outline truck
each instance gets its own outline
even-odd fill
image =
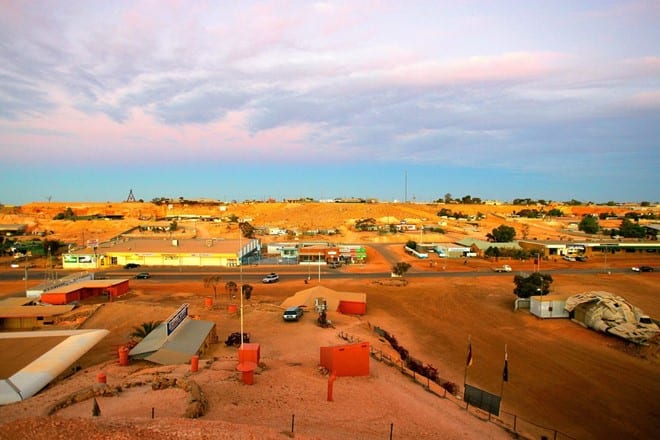
[[[497,272],[511,272],[512,270],[512,268],[508,265],[501,265],[503,266],[493,268],[494,271]]]

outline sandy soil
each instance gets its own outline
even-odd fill
[[[506,431],[461,409],[461,402],[435,397],[392,368],[372,360],[369,378],[340,378],[335,382],[334,402],[327,402],[327,377],[318,371],[319,346],[343,344],[339,331],[370,341],[376,349],[388,349],[372,330],[375,325],[388,331],[417,358],[436,367],[444,379],[462,385],[468,334],[472,339],[474,363],[467,371],[467,382],[498,395],[502,390],[501,374],[505,343],[508,348],[510,381],[503,385],[503,423],[513,424],[513,414],[517,415],[517,428],[533,436],[552,435],[554,429],[578,439],[621,438],[649,438],[660,424],[655,396],[660,392],[657,344],[639,348],[583,328],[567,320],[539,320],[525,311],[513,311],[512,276],[505,276],[410,278],[406,287],[389,286],[367,279],[321,281],[326,288],[367,293],[368,313],[362,317],[331,314],[335,329],[322,329],[315,325],[313,313],[307,313],[300,323],[283,323],[279,304],[295,292],[309,286],[292,281],[256,286],[251,300],[244,307],[244,327],[261,346],[262,361],[252,386],[241,384],[236,366],[236,349],[219,344],[203,358],[201,371],[190,376],[201,385],[211,404],[208,412],[193,432],[224,432],[230,422],[232,431],[247,429],[244,438],[279,438],[290,430],[291,417],[295,414],[297,438],[384,438],[393,422],[395,438],[508,438]],[[227,312],[228,298],[221,294],[211,311],[204,308],[204,298],[212,293],[199,283],[162,283],[155,279],[144,282],[120,301],[107,304],[85,323],[84,328],[109,328],[113,333],[82,359],[83,370],[22,403],[0,408],[0,438],[7,438],[25,427],[15,420],[31,415],[45,415],[47,409],[64,396],[94,383],[99,372],[106,372],[109,385],[144,380],[157,374],[175,377],[189,377],[189,366],[164,367],[142,364],[119,368],[114,357],[119,344],[125,343],[132,327],[150,319],[164,319],[183,302],[191,303],[191,314],[216,323],[220,340],[240,328],[238,316]],[[179,390],[153,391],[147,386],[117,396],[98,399],[103,415],[76,429],[130,430],[158,437],[158,431],[180,439],[191,424],[179,418],[187,397]],[[652,316],[659,316],[658,275],[630,273],[555,275],[554,289],[559,293],[575,293],[587,290],[607,290],[623,296]],[[58,423],[70,423],[69,418],[91,418],[90,400],[57,412]],[[454,262],[446,271],[466,270],[460,262]],[[550,429],[540,431],[526,420]],[[383,258],[371,268],[388,265]],[[150,420],[151,408],[155,408],[156,420]],[[628,261],[610,262],[615,267]]]
[[[517,429],[529,438],[588,439],[615,438],[644,439],[653,437],[660,425],[657,396],[660,392],[660,352],[657,341],[643,348],[583,328],[567,320],[539,320],[525,311],[513,311],[512,274],[486,276],[498,262],[474,259],[467,261],[419,261],[409,257],[398,243],[386,248],[397,260],[411,262],[413,272],[434,272],[437,277],[408,277],[406,286],[389,285],[390,279],[321,280],[322,285],[339,290],[367,293],[367,315],[360,317],[329,314],[336,328],[326,330],[315,325],[315,313],[307,313],[300,323],[283,323],[280,304],[297,291],[308,287],[302,281],[285,281],[272,285],[256,285],[252,297],[244,306],[244,327],[261,346],[261,362],[253,385],[242,385],[236,366],[236,349],[217,344],[200,360],[200,372],[190,374],[190,365],[160,367],[140,362],[121,368],[116,361],[117,348],[128,341],[132,328],[146,321],[164,319],[184,302],[191,304],[191,314],[215,322],[220,340],[241,327],[239,317],[228,312],[229,298],[219,293],[212,310],[204,308],[204,298],[213,294],[201,281],[164,283],[155,278],[134,283],[132,291],[121,300],[101,306],[82,328],[108,328],[112,333],[81,359],[81,371],[46,388],[39,395],[18,404],[0,407],[0,439],[29,438],[248,438],[263,439],[291,437],[291,417],[295,415],[295,438],[350,439],[387,439],[391,428],[395,439],[414,438],[511,438],[510,434],[495,423],[485,423],[485,414],[466,410],[461,400],[435,397],[393,368],[372,359],[370,376],[361,378],[338,378],[334,387],[334,402],[327,402],[327,376],[318,370],[319,346],[343,344],[342,333],[370,342],[377,350],[390,350],[372,330],[376,325],[390,332],[413,356],[438,368],[440,376],[463,387],[468,336],[472,339],[474,363],[467,371],[467,383],[503,396],[501,422],[512,427],[515,414]],[[584,264],[561,261],[543,261],[541,270],[570,269],[567,274],[554,274],[553,292],[569,294],[601,289],[622,296],[656,319],[660,314],[659,273],[580,273],[579,267],[626,268],[638,264],[659,265],[659,257],[617,256]],[[127,388],[118,397],[99,397],[101,417],[92,417],[92,401],[84,401],[45,417],[54,404],[75,392],[95,384],[99,372],[106,374],[109,386],[142,383],[146,385]],[[189,397],[179,389],[152,391],[149,385],[157,376],[197,381],[210,402],[207,414],[197,421],[181,418]],[[347,205],[365,212],[343,212],[349,218],[395,216],[399,218],[433,219],[437,205],[425,211],[417,206],[394,212],[401,206]],[[102,235],[116,234],[109,221],[73,222],[53,235],[80,240],[83,226]],[[349,273],[386,272],[391,267],[388,261],[369,246],[369,265],[341,269]],[[406,242],[407,235],[382,236],[344,232],[340,240],[386,245],[387,241]],[[438,238],[481,235],[505,220],[498,217],[475,232],[456,224],[452,233]],[[266,209],[241,212],[236,204],[230,211],[254,218],[253,225],[280,221]],[[540,223],[530,226],[530,235],[557,237],[563,233],[552,225]],[[53,213],[35,205],[29,215],[50,228]],[[23,281],[0,283],[0,295],[11,295],[23,290]],[[304,218],[297,204],[284,206],[287,220]],[[327,223],[316,227],[346,226],[337,215],[324,212]],[[502,384],[501,377],[505,344],[509,360],[509,382]],[[533,262],[512,262],[515,271],[533,271]],[[127,204],[144,218],[149,204]],[[204,234],[221,234],[223,225],[208,227]],[[90,303],[80,307],[82,311],[98,306]],[[22,223],[3,217],[1,223]]]

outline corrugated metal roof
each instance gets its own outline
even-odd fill
[[[20,306],[0,307],[0,318],[19,318],[51,316],[59,315],[70,311],[76,306],[70,305],[54,305],[46,306],[41,305],[37,306]]]
[[[56,287],[45,293],[51,294],[56,293],[67,293],[79,290],[85,288],[105,288],[118,285],[129,280],[127,279],[107,279],[105,280],[84,280],[70,284]]]
[[[508,248],[521,249],[517,241],[500,243],[496,242],[489,242],[489,241],[472,238],[466,238],[456,242],[458,244],[462,246],[470,247],[473,245],[477,246],[477,248],[484,250],[490,247],[497,248]]]
[[[13,297],[7,298],[0,300],[0,308],[13,307],[23,306],[34,302],[36,300],[33,298],[29,298],[24,296],[22,297]]]
[[[147,360],[156,363],[164,365],[183,363],[190,361],[191,357],[196,354],[208,335],[215,325],[213,322],[192,319],[188,317],[175,331],[172,335],[166,337],[166,323],[161,324],[128,353],[130,356]]]

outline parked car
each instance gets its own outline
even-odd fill
[[[567,261],[576,261],[575,257],[569,256],[563,256],[563,259]]]
[[[637,267],[632,267],[632,270],[636,272],[653,272],[654,270],[654,268],[650,266],[641,266]]]
[[[239,346],[240,348],[241,342],[241,333],[239,332],[234,332],[229,335],[225,342],[226,347],[227,346]],[[244,332],[243,335],[243,342],[245,343],[249,343],[250,341],[250,337],[249,333]]]
[[[339,268],[341,267],[342,263],[339,261],[329,261],[331,262],[327,263],[327,267],[332,269]]]
[[[584,262],[588,261],[588,257],[586,256],[577,256],[575,257],[576,261],[580,262]]]
[[[124,269],[132,269],[139,268],[140,266],[140,264],[134,263],[128,263],[124,265]]]
[[[274,273],[270,273],[262,279],[262,282],[266,284],[270,283],[274,283],[279,281],[279,277],[278,274]]]
[[[150,278],[151,275],[147,272],[140,272],[134,277],[137,279],[146,279]]]
[[[298,306],[293,306],[295,307],[290,307],[286,309],[283,313],[283,320],[286,321],[298,321],[303,315],[303,310],[302,308]]]

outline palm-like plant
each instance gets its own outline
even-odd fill
[[[131,338],[136,339],[143,339],[157,327],[161,324],[161,321],[148,321],[134,327],[133,331],[130,335]]]
[[[236,294],[238,291],[238,286],[234,281],[230,281],[225,284],[225,290],[228,295],[229,295],[230,299],[235,298]]]

